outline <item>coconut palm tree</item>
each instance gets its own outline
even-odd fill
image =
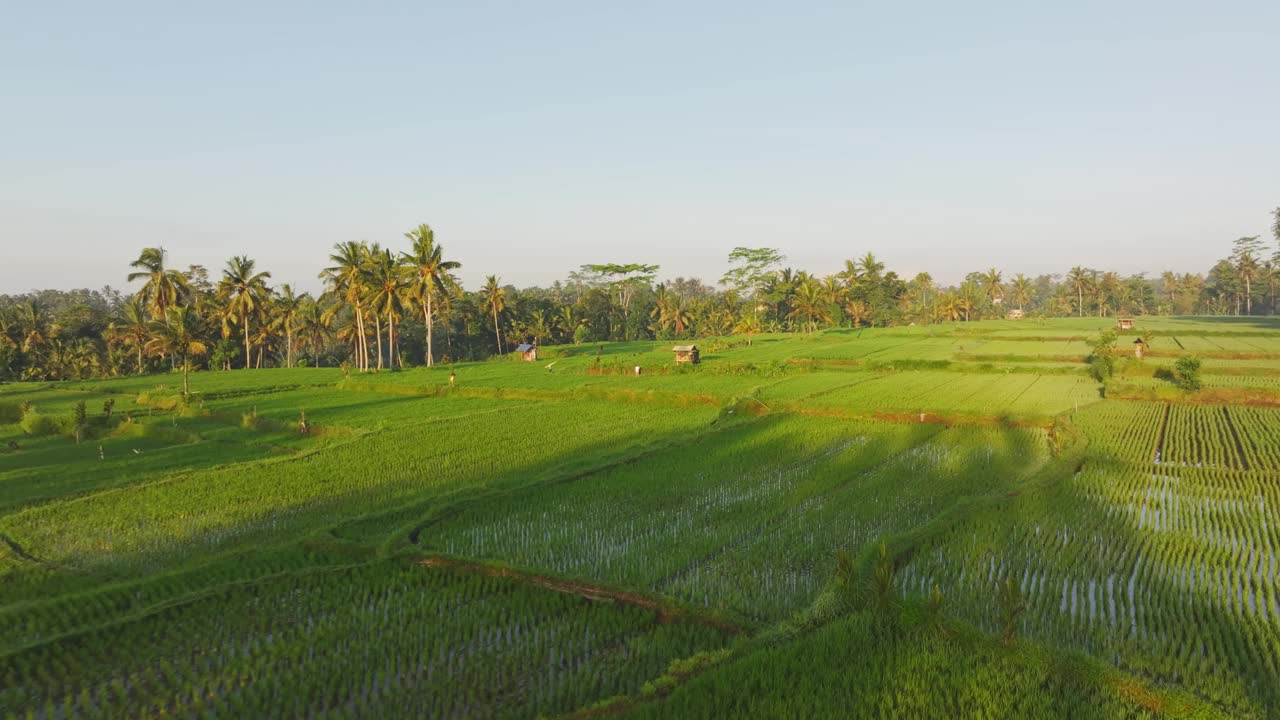
[[[19,305],[17,317],[22,351],[29,353],[40,353],[56,334],[56,330],[49,315],[49,311],[45,304],[33,296]]]
[[[410,286],[412,299],[421,307],[426,328],[426,364],[431,367],[434,363],[433,344],[433,325],[434,321],[433,300],[437,294],[445,294],[448,289],[445,284],[451,280],[450,271],[461,268],[461,263],[442,259],[442,247],[435,242],[433,230],[425,223],[404,234],[412,243],[411,251],[403,254],[402,259],[411,276]]]
[[[971,281],[966,281],[960,285],[956,298],[957,308],[963,312],[965,322],[971,321],[971,314],[978,303],[981,293],[977,285]]]
[[[1093,285],[1093,289],[1099,317],[1105,316],[1111,307],[1111,301],[1120,299],[1121,282],[1117,273],[1109,271],[1102,274]]]
[[[1027,303],[1029,303],[1034,292],[1034,287],[1032,281],[1022,273],[1018,273],[1015,277],[1011,286],[1011,292],[1013,301],[1017,304],[1020,311],[1024,311]]]
[[[792,301],[793,311],[788,315],[788,319],[805,318],[807,330],[810,334],[815,330],[819,321],[830,321],[830,315],[829,306],[826,300],[821,284],[807,277],[797,288]]]
[[[917,293],[917,301],[920,308],[928,308],[930,294],[935,288],[935,282],[929,273],[925,272],[920,272],[915,276],[911,282]]]
[[[279,324],[284,333],[285,343],[286,367],[293,367],[294,331],[300,320],[305,301],[310,297],[306,294],[296,295],[291,285],[286,283],[281,286],[272,303]]]
[[[752,343],[753,336],[763,331],[763,324],[762,320],[757,312],[751,311],[742,315],[731,331],[736,334],[746,334],[749,347]]]
[[[1178,276],[1173,271],[1164,271],[1161,276],[1162,290],[1167,294],[1170,311],[1170,313],[1176,312],[1176,295],[1178,287]]]
[[[228,261],[217,287],[217,298],[231,314],[237,317],[242,327],[245,347],[245,367],[249,369],[251,360],[250,331],[250,320],[253,315],[259,314],[270,293],[265,281],[272,276],[267,272],[256,272],[256,262],[247,256],[235,256]]]
[[[1072,290],[1076,291],[1077,297],[1077,308],[1078,316],[1083,317],[1084,303],[1084,294],[1090,288],[1092,275],[1090,271],[1080,266],[1075,266],[1069,272],[1067,276],[1067,281]]]
[[[368,256],[369,305],[376,318],[385,317],[387,321],[387,347],[389,355],[388,365],[394,368],[396,361],[395,324],[404,309],[407,286],[405,274],[391,251],[373,246]],[[378,369],[383,368],[382,345],[380,337],[378,343]]]
[[[941,296],[935,305],[935,311],[939,319],[946,321],[958,321],[962,315],[962,311],[956,294],[952,292],[948,292]]]
[[[143,248],[137,259],[129,265],[139,270],[126,276],[128,281],[146,280],[139,293],[144,299],[153,320],[163,319],[168,308],[181,304],[190,296],[191,291],[185,275],[177,270],[166,268],[165,263],[167,252],[162,248]]]
[[[860,272],[859,278],[864,277],[872,279],[878,279],[885,268],[884,263],[880,262],[870,251],[856,262]]]
[[[329,259],[334,265],[322,271],[319,278],[324,279],[336,302],[327,310],[331,319],[345,304],[353,309],[353,326],[350,333],[346,333],[353,342],[358,367],[362,370],[368,370],[368,355],[367,340],[364,325],[364,298],[366,291],[365,258],[368,248],[364,243],[350,241],[336,244]]]
[[[665,284],[659,284],[657,287],[654,307],[650,316],[657,320],[659,328],[663,330],[672,329],[677,337],[682,336],[687,328],[692,322],[692,315],[682,296],[669,290]]]
[[[532,334],[535,345],[541,345],[542,340],[551,337],[553,330],[553,322],[549,319],[545,310],[541,309],[536,309],[530,315],[529,321],[527,324],[528,331]]]
[[[848,296],[848,288],[841,282],[839,277],[835,275],[825,277],[821,284],[824,297],[827,303],[834,308],[840,308]]]
[[[1246,315],[1252,315],[1252,284],[1259,276],[1261,266],[1254,255],[1250,252],[1242,252],[1237,260],[1236,269],[1245,285]]]
[[[299,308],[298,329],[304,341],[311,351],[313,365],[320,367],[320,352],[326,342],[334,338],[332,315],[325,312],[320,302],[305,293]]]
[[[502,355],[502,343],[499,322],[499,316],[505,308],[505,290],[501,287],[498,277],[490,274],[486,279],[486,283],[482,291],[484,306],[492,312],[498,354]]]
[[[844,307],[845,312],[849,317],[855,328],[859,328],[868,315],[870,310],[864,302],[860,300],[853,300]]]
[[[143,356],[145,347],[150,331],[145,302],[141,293],[135,293],[122,306],[120,315],[114,322],[115,337],[136,350],[137,374],[142,374],[145,368]]]
[[[987,272],[982,274],[981,282],[985,294],[989,302],[993,305],[1002,304],[1004,288],[1002,282],[1002,273],[994,268],[990,268]]]
[[[565,305],[560,308],[560,311],[556,319],[556,325],[568,340],[576,342],[574,339],[576,329],[582,325],[583,320],[576,314],[572,305]]]
[[[205,339],[208,329],[203,318],[189,307],[183,306],[170,307],[163,321],[153,321],[151,335],[146,347],[150,354],[179,358],[183,373],[183,397],[189,397],[190,393],[189,379],[192,356],[207,354],[207,349]]]

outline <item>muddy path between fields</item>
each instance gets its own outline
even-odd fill
[[[416,562],[423,567],[473,573],[489,577],[506,579],[542,589],[569,595],[593,602],[609,602],[646,609],[655,613],[659,622],[667,623],[682,622],[695,623],[714,628],[731,635],[738,635],[746,632],[746,627],[722,617],[696,611],[679,605],[673,602],[641,593],[589,582],[556,577],[477,561],[465,560],[441,556],[426,556]]]

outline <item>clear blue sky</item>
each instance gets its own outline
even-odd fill
[[[1280,203],[1280,2],[1251,2],[632,2],[116,3],[39,1],[8,5],[0,31],[0,292],[124,284],[127,263],[145,245],[164,245],[177,266],[198,262],[216,271],[231,254],[249,253],[281,281],[312,289],[332,243],[355,238],[399,245],[403,231],[428,221],[471,286],[491,272],[516,285],[549,283],[584,262],[660,262],[663,274],[719,278],[727,252],[736,245],[780,247],[794,266],[826,274],[845,258],[872,251],[903,275],[926,269],[946,283],[991,264],[1010,272],[1061,272],[1074,264],[1131,271],[1204,271],[1241,234],[1268,234],[1269,210]]]

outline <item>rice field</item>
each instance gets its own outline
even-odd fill
[[[1155,356],[1118,362],[1118,382],[1159,393],[1159,401],[1118,400],[1085,372],[1090,340],[1112,321],[1089,318],[717,338],[701,344],[702,365],[674,368],[668,342],[548,347],[537,364],[504,360],[364,374],[329,368],[194,373],[191,402],[178,402],[179,376],[126,377],[94,382],[0,385],[0,717],[583,717],[602,708],[623,716],[721,717],[918,716],[1274,717],[1280,705],[1280,411],[1266,402],[1280,387],[1280,330],[1181,318],[1139,321]],[[1205,358],[1202,395],[1179,394],[1154,372],[1186,353]],[[1009,631],[997,594],[1012,584],[1025,604]],[[862,589],[878,577],[892,599],[887,616]]]

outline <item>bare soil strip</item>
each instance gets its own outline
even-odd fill
[[[723,618],[694,611],[671,602],[647,595],[593,583],[554,577],[476,561],[463,560],[441,556],[428,556],[419,560],[418,564],[427,568],[439,568],[479,574],[488,577],[509,579],[546,590],[571,595],[593,602],[612,602],[654,611],[659,622],[689,622],[705,625],[733,635],[741,634],[746,630],[739,625]]]

